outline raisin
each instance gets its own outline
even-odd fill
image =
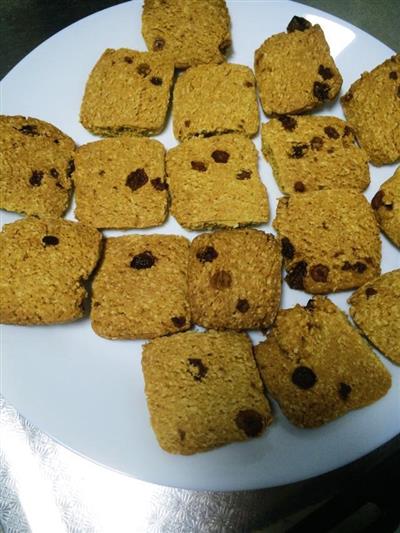
[[[154,40],[152,49],[154,50],[152,51],[157,51],[162,50],[165,46],[165,41],[163,38],[159,37]]]
[[[341,136],[340,135],[337,130],[333,127],[332,126],[328,126],[324,128],[324,130],[327,136],[332,139],[337,139]]]
[[[162,78],[158,77],[151,77],[150,81],[153,85],[160,86],[161,86],[163,82]]]
[[[210,280],[210,284],[213,288],[218,289],[226,289],[231,287],[232,283],[232,277],[230,273],[226,271],[222,270],[217,270],[212,276]]]
[[[188,372],[191,374],[195,381],[200,381],[200,382],[206,377],[208,370],[207,366],[204,365],[201,359],[197,358],[190,358],[188,359],[189,367]]]
[[[220,150],[215,150],[211,155],[215,162],[220,163],[227,163],[230,157],[228,153],[224,151]]]
[[[248,300],[246,299],[238,299],[236,306],[236,308],[239,312],[244,313],[245,313],[249,310],[250,306]]]
[[[125,62],[129,64],[132,64],[133,63],[133,59],[131,57],[127,56],[125,56],[124,59]]]
[[[154,188],[159,191],[163,191],[168,189],[168,183],[164,180],[158,177],[158,178],[151,179],[151,183]]]
[[[295,249],[293,245],[287,237],[283,237],[281,240],[281,251],[283,256],[288,259],[293,259],[295,253]]]
[[[323,101],[329,99],[329,93],[330,87],[328,84],[315,81],[313,87],[313,93],[316,98],[320,101]]]
[[[186,436],[186,432],[179,428],[178,427],[178,432],[179,438],[181,442],[184,442]]]
[[[207,170],[207,166],[204,162],[198,161],[191,161],[191,165],[192,169],[193,169],[200,172],[206,172]]]
[[[29,178],[29,182],[32,186],[36,187],[41,185],[41,182],[43,178],[43,171],[33,170],[31,177]]]
[[[59,144],[59,140],[58,139],[54,139],[54,141],[52,141],[56,144]]]
[[[304,288],[304,277],[307,272],[307,263],[304,261],[300,261],[294,266],[287,275],[285,279],[288,284],[292,289],[303,290]]]
[[[320,65],[318,69],[318,74],[325,80],[333,78],[333,74],[331,69],[329,67],[325,67],[322,65]]]
[[[67,178],[71,178],[72,175],[75,170],[75,164],[74,159],[70,159],[67,166],[66,173]]]
[[[278,119],[281,123],[285,130],[289,131],[293,131],[296,127],[297,126],[297,122],[295,118],[291,116],[287,115],[283,115],[278,117]]]
[[[329,268],[326,266],[322,264],[318,264],[316,265],[311,267],[310,272],[310,274],[313,280],[317,282],[326,282],[328,277],[329,272]]]
[[[358,261],[353,265],[352,269],[358,273],[362,273],[366,271],[364,270],[367,270],[367,265],[364,263]]]
[[[343,382],[342,381],[339,385],[338,393],[341,399],[345,401],[346,401],[351,392],[352,389],[351,386]]]
[[[353,96],[352,92],[348,91],[350,92],[348,92],[343,96],[341,100],[346,103],[350,102],[353,98]]]
[[[244,86],[249,88],[254,86],[254,85],[250,80],[249,82],[248,80],[244,82]]]
[[[371,205],[374,210],[378,210],[383,204],[384,191],[382,190],[378,190],[378,191],[374,196],[372,199],[371,204]]]
[[[303,192],[305,191],[305,187],[303,183],[304,182],[298,181],[297,180],[294,184],[294,190],[297,192]]]
[[[184,122],[184,126],[186,127],[190,127],[191,123],[191,121],[189,120],[185,120]]]
[[[39,135],[39,133],[36,125],[24,124],[26,125],[23,125],[18,129],[22,134],[31,136],[35,136]]]
[[[235,422],[238,428],[242,430],[249,437],[255,437],[261,434],[265,427],[266,423],[265,417],[258,412],[252,409],[246,409],[238,412],[235,418]]]
[[[131,267],[138,270],[151,268],[155,263],[156,263],[157,259],[150,251],[145,251],[141,253],[134,256],[130,264]]]
[[[343,272],[344,271],[347,271],[352,270],[352,266],[350,262],[349,261],[345,261],[342,267]]]
[[[201,262],[203,263],[207,262],[211,262],[218,257],[218,252],[211,246],[207,246],[205,247],[200,249],[196,254],[197,259]]]
[[[130,187],[132,191],[136,191],[137,190],[143,186],[148,182],[148,177],[144,169],[143,168],[139,168],[128,175],[126,181],[126,186]]]
[[[389,74],[389,78],[393,80],[397,80],[398,79],[398,75],[396,71],[391,71]]]
[[[309,299],[305,307],[306,310],[311,312],[315,310],[316,304],[314,299]]]
[[[143,77],[146,77],[151,71],[151,69],[149,65],[145,63],[141,63],[136,69],[137,73]]]
[[[231,46],[232,45],[231,40],[227,39],[223,41],[222,41],[219,46],[219,51],[224,55],[227,53]]]
[[[50,171],[50,175],[55,178],[59,177],[59,173],[56,168],[51,168]]]
[[[315,150],[319,151],[322,147],[324,143],[323,139],[320,137],[316,136],[311,139],[310,144],[312,149]]]
[[[252,172],[248,170],[242,170],[236,174],[236,179],[241,180],[247,180],[251,178],[251,176]]]
[[[377,292],[373,287],[368,287],[365,291],[365,293],[367,297],[368,298],[378,293]]]
[[[308,367],[304,366],[298,366],[293,372],[291,377],[293,384],[302,389],[305,390],[312,388],[315,385],[317,378],[313,370]]]
[[[296,144],[292,146],[292,151],[289,155],[289,157],[298,159],[303,157],[306,152],[308,149],[308,145],[306,144]]]
[[[290,33],[296,31],[304,31],[310,28],[312,25],[308,20],[302,17],[296,16],[294,16],[289,23],[287,27],[287,32]]]
[[[58,244],[59,243],[59,239],[56,237],[51,235],[47,235],[42,238],[42,241],[45,246],[54,246]]]
[[[181,328],[185,326],[186,322],[186,321],[185,317],[181,316],[175,317],[177,316],[175,316],[171,318],[172,323],[178,328]]]
[[[343,136],[355,135],[354,134],[354,133],[352,129],[352,128],[347,125],[344,127]]]

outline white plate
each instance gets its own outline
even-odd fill
[[[144,394],[140,361],[141,343],[130,341],[108,341],[94,335],[88,319],[67,325],[42,327],[4,326],[2,344],[2,393],[25,416],[60,442],[94,460],[143,480],[177,487],[218,490],[228,490],[270,487],[297,481],[327,472],[355,460],[389,440],[400,431],[399,387],[400,369],[383,360],[393,377],[393,385],[389,393],[374,405],[351,413],[319,429],[301,430],[289,424],[274,405],[277,419],[264,436],[246,443],[235,443],[210,452],[184,457],[170,455],[160,449],[150,426]],[[141,2],[128,2],[97,13],[61,31],[32,52],[11,71],[2,83],[2,113],[34,116],[52,122],[81,144],[94,139],[78,122],[79,108],[87,76],[105,47],[127,47],[146,50],[140,31]],[[267,2],[237,1],[229,2],[233,34],[234,52],[229,61],[252,66],[254,50],[270,35],[284,30],[293,15],[303,16],[322,26],[344,80],[343,91],[365,70],[370,69],[394,53],[389,48],[355,27],[317,10],[288,1]],[[260,172],[268,187],[273,217],[278,193],[269,165],[260,157]],[[394,165],[378,169],[371,166],[372,182],[366,194],[370,199],[382,182],[394,172]],[[399,254],[383,236],[383,273],[399,266]],[[298,291],[291,291],[284,283],[283,307],[306,302],[310,296]],[[184,231],[171,218],[165,226],[149,232],[190,234]],[[167,130],[158,138],[169,148],[176,144],[169,121]],[[331,296],[344,310],[349,293]],[[342,116],[341,107],[337,104],[322,113]],[[2,223],[14,221],[18,216],[2,212]],[[259,135],[254,142],[260,148]],[[272,231],[271,224],[264,228]]]

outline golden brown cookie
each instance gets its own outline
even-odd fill
[[[383,183],[378,191],[374,196],[371,202],[371,205],[374,211],[380,227],[382,230],[391,240],[397,247],[400,247],[400,168],[399,166],[393,176]]]
[[[142,365],[145,383],[145,391],[151,418],[151,422],[160,446],[168,452],[187,455],[217,447],[235,441],[243,441],[261,435],[272,421],[272,417],[270,407],[264,395],[261,381],[252,352],[252,345],[246,335],[234,332],[218,332],[211,331],[203,333],[193,332],[181,333],[171,336],[156,339],[143,346]]]

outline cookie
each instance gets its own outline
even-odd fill
[[[87,82],[80,112],[80,120],[84,127],[96,135],[109,136],[115,136],[123,134],[140,135],[152,135],[161,132],[165,124],[174,71],[173,63],[171,59],[163,53],[143,52],[122,48],[117,50],[111,49],[105,50],[93,69]]]
[[[279,404],[284,414],[294,425],[305,428],[317,427],[347,413],[352,410],[366,406],[376,401],[385,395],[391,386],[391,376],[381,362],[375,355],[366,342],[349,323],[345,314],[329,300],[324,297],[315,297],[304,307],[297,305],[293,308],[279,311],[275,324],[267,340],[255,347],[256,360],[267,391]]]
[[[93,329],[97,334],[106,338],[117,339],[151,338],[188,329],[191,321],[187,296],[187,270],[189,243],[184,237],[165,235],[129,235],[121,237],[108,238],[105,243],[104,258],[93,283],[93,289],[91,317]]]
[[[239,132],[251,137],[258,132],[259,124],[259,115],[256,95],[254,73],[246,66],[235,64],[228,64],[214,65],[210,64],[193,67],[184,72],[178,79],[175,86],[173,96],[173,129],[175,137],[180,141],[196,136],[209,136],[218,134]]]
[[[281,289],[281,258],[279,245],[273,235],[254,229],[237,229],[200,234],[191,243],[188,273],[190,305],[194,322],[208,328],[219,329],[229,328],[239,330],[247,328],[259,329],[268,327],[272,323],[279,308]]]
[[[265,157],[272,167],[274,176],[282,192],[288,194],[335,188],[349,188],[363,191],[369,184],[370,180],[368,162],[365,152],[358,147],[352,130],[345,122],[335,117],[327,116],[294,116],[284,115],[278,118],[274,118],[262,126],[262,150]]]
[[[35,118],[26,118],[22,116],[0,116],[0,208],[10,211],[39,216],[62,217],[69,205],[72,188],[71,176],[74,169],[73,161],[75,146],[74,141],[53,125]]]
[[[78,319],[84,315],[84,302],[87,295],[85,284],[96,265],[100,254],[101,235],[96,229],[82,224],[61,219],[29,217],[4,226],[0,236],[1,243],[0,250],[0,322],[10,324],[19,324],[24,325],[61,323]]]
[[[166,161],[168,180],[172,200],[171,213],[183,227],[194,230],[216,227],[234,227],[269,222],[269,211],[267,191],[261,181],[258,171],[258,153],[252,141],[240,134],[227,134],[208,138],[191,138],[168,152]]]
[[[372,209],[363,195],[359,192],[343,189],[332,189],[293,195],[279,199],[276,218],[272,224],[279,233],[284,261],[284,265],[288,273],[285,279],[291,288],[298,289],[314,294],[321,294],[359,287],[380,274],[381,246],[378,226]]]
[[[160,445],[167,452],[186,455],[210,449],[235,441],[243,441],[261,435],[272,421],[272,417],[270,407],[264,395],[261,381],[252,352],[252,345],[246,335],[234,332],[220,332],[210,331],[205,333],[193,332],[181,333],[171,336],[156,339],[143,346],[142,365],[145,383],[145,391],[153,429]]]
[[[339,92],[342,84],[342,77],[336,66],[332,57],[322,29],[319,25],[313,25],[308,21],[300,17],[294,17],[289,24],[286,32],[276,34],[268,38],[255,52],[255,72],[260,99],[264,111],[267,115],[299,113],[313,109],[335,99]]]
[[[176,68],[185,68],[204,63],[220,63],[225,61],[225,56],[231,46],[230,23],[229,13],[224,0],[145,0],[142,13],[142,33],[148,49],[155,52],[164,51],[172,57]]]
[[[380,188],[371,201],[371,205],[374,210],[378,222],[381,229],[394,244],[398,247],[400,247],[400,167],[398,167],[394,175],[382,184]]]
[[[398,269],[387,273],[364,285],[354,292],[348,301],[350,305],[350,314],[354,321],[361,331],[381,352],[395,363],[400,365],[400,269]]]
[[[372,71],[363,73],[359,79],[352,84],[341,100],[342,107],[347,120],[356,133],[358,140],[368,155],[370,161],[377,166],[395,162],[400,158],[400,55],[397,54],[376,67]]]
[[[163,145],[154,139],[124,137],[112,138],[90,143],[80,147],[77,152],[75,162],[76,209],[75,214],[78,220],[92,225],[98,228],[141,228],[160,225],[165,221],[168,211],[168,196],[164,165],[165,151]]]

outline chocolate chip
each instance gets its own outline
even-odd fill
[[[252,172],[248,170],[242,170],[236,174],[236,179],[241,180],[247,180],[251,178],[251,176]]]
[[[312,312],[313,312],[316,306],[316,303],[314,299],[309,299],[305,307],[306,310]]]
[[[74,159],[70,159],[67,166],[66,173],[67,178],[71,178],[72,175],[75,170],[75,164]]]
[[[139,65],[138,66],[136,69],[137,73],[143,77],[146,77],[151,71],[151,69],[149,65],[145,63],[143,63]]]
[[[227,152],[220,150],[215,150],[211,155],[215,162],[220,163],[227,163],[227,160],[228,162],[230,156],[229,155]]]
[[[200,249],[196,254],[197,259],[201,262],[203,263],[207,262],[211,262],[218,257],[218,252],[211,246],[207,246],[205,247]]]
[[[283,256],[288,259],[293,259],[295,253],[295,249],[293,245],[290,240],[286,237],[281,238],[281,251]]]
[[[151,77],[150,81],[153,85],[160,86],[161,86],[163,82],[162,78],[158,77]]]
[[[231,287],[232,283],[232,277],[230,273],[226,271],[222,270],[217,270],[212,276],[210,280],[210,284],[213,288],[218,289],[226,289]]]
[[[352,270],[352,266],[350,262],[349,261],[345,261],[341,269],[344,271],[347,271]]]
[[[319,151],[322,147],[324,143],[323,139],[320,137],[316,136],[311,139],[310,144],[312,149],[315,150]]]
[[[98,173],[99,175],[100,176],[104,176],[105,174],[105,172],[102,168],[101,171],[100,169]]]
[[[244,86],[250,88],[250,87],[254,87],[254,84],[251,82],[247,80],[247,81],[244,82]]]
[[[163,38],[159,37],[154,40],[152,49],[154,50],[152,51],[158,51],[163,49],[165,45],[165,41]]]
[[[323,101],[329,99],[329,93],[330,87],[328,84],[321,82],[315,81],[313,87],[313,93],[316,98],[320,101]]]
[[[59,177],[59,173],[56,168],[51,168],[50,171],[50,175],[55,178]]]
[[[181,429],[178,428],[178,432],[179,438],[181,442],[184,442],[186,436],[186,432]]]
[[[307,272],[307,264],[305,261],[301,261],[296,263],[294,267],[289,271],[285,279],[289,286],[294,289],[300,290],[304,290],[304,277]]]
[[[168,183],[164,180],[158,177],[158,178],[151,179],[151,183],[154,188],[159,191],[163,191],[168,189]]]
[[[324,130],[327,136],[332,139],[337,139],[341,136],[340,135],[337,130],[333,127],[332,126],[328,126],[324,128]]]
[[[374,210],[378,210],[383,204],[384,191],[382,190],[378,190],[378,191],[374,196],[372,199],[371,204],[371,205]]]
[[[51,235],[47,235],[42,238],[42,241],[45,246],[54,246],[58,244],[59,243],[59,239],[56,237]]]
[[[175,316],[171,318],[172,323],[178,328],[181,328],[185,326],[186,322],[186,321],[185,317],[181,316],[175,317],[177,316]]]
[[[39,133],[36,125],[24,124],[26,125],[23,125],[18,129],[22,134],[31,136],[35,136],[39,135]]]
[[[318,264],[313,266],[310,268],[310,274],[313,280],[317,282],[326,282],[328,277],[329,272],[329,268],[326,266],[322,264]]]
[[[298,159],[303,157],[306,152],[308,149],[308,145],[306,144],[295,144],[292,146],[292,150],[289,156],[289,157]]]
[[[339,385],[338,393],[341,399],[345,401],[346,401],[351,392],[352,389],[351,386],[343,382],[342,381]]]
[[[365,272],[366,269],[367,271],[367,265],[364,263],[357,261],[358,262],[354,263],[353,267],[352,267],[354,271],[358,272],[356,273],[361,273]]]
[[[288,131],[292,131],[296,128],[297,124],[297,120],[293,117],[288,115],[283,115],[278,117],[278,119],[281,123],[284,129]]]
[[[317,380],[316,376],[312,369],[308,367],[304,366],[298,366],[293,372],[291,377],[293,384],[302,389],[306,390],[314,386]]]
[[[128,186],[132,191],[136,191],[137,190],[143,186],[148,182],[148,177],[144,169],[143,168],[139,168],[132,172],[127,176],[126,182],[126,186]]]
[[[333,78],[333,74],[331,69],[329,67],[325,67],[322,65],[320,65],[318,69],[318,74],[325,80]]]
[[[125,62],[129,64],[132,64],[133,63],[133,59],[131,57],[127,56],[125,56],[124,59]]]
[[[355,135],[354,134],[353,129],[347,125],[344,127],[343,136]]]
[[[141,253],[134,256],[130,264],[131,267],[138,270],[151,268],[155,263],[158,259],[149,251],[145,251]]]
[[[199,381],[201,382],[205,377],[207,375],[208,369],[203,363],[201,359],[197,358],[190,358],[188,359],[189,367],[188,372],[191,374],[195,381]]]
[[[219,46],[219,51],[224,55],[227,53],[231,46],[232,45],[231,40],[227,39],[221,42]]]
[[[255,437],[261,434],[266,424],[265,417],[258,412],[252,409],[246,409],[238,412],[235,418],[235,422],[238,428],[242,430],[249,437]]]
[[[189,120],[185,120],[184,122],[184,126],[187,127],[189,127],[191,123],[191,121]]]
[[[398,75],[396,71],[391,71],[389,74],[389,78],[393,80],[397,80],[398,79]]]
[[[342,101],[346,103],[351,101],[353,99],[353,95],[350,91],[346,93],[341,99]]]
[[[248,300],[246,299],[238,299],[236,306],[236,308],[239,312],[244,313],[245,313],[249,310],[250,306]]]
[[[192,169],[197,170],[195,171],[203,172],[207,171],[207,166],[204,162],[198,161],[191,161],[191,165]]]
[[[32,174],[29,179],[29,183],[33,186],[36,187],[41,185],[41,182],[43,178],[43,171],[33,170]]]
[[[59,144],[59,140],[58,139],[54,139],[53,141],[55,144]]]
[[[296,31],[304,31],[310,28],[312,25],[309,21],[302,17],[296,16],[294,16],[289,23],[287,27],[287,32],[290,33]]]
[[[378,293],[377,292],[373,287],[368,287],[367,289],[366,287],[365,293],[367,297],[367,299],[372,296]]]
[[[296,181],[294,184],[294,190],[297,192],[304,192],[305,190],[305,185],[300,181]]]

